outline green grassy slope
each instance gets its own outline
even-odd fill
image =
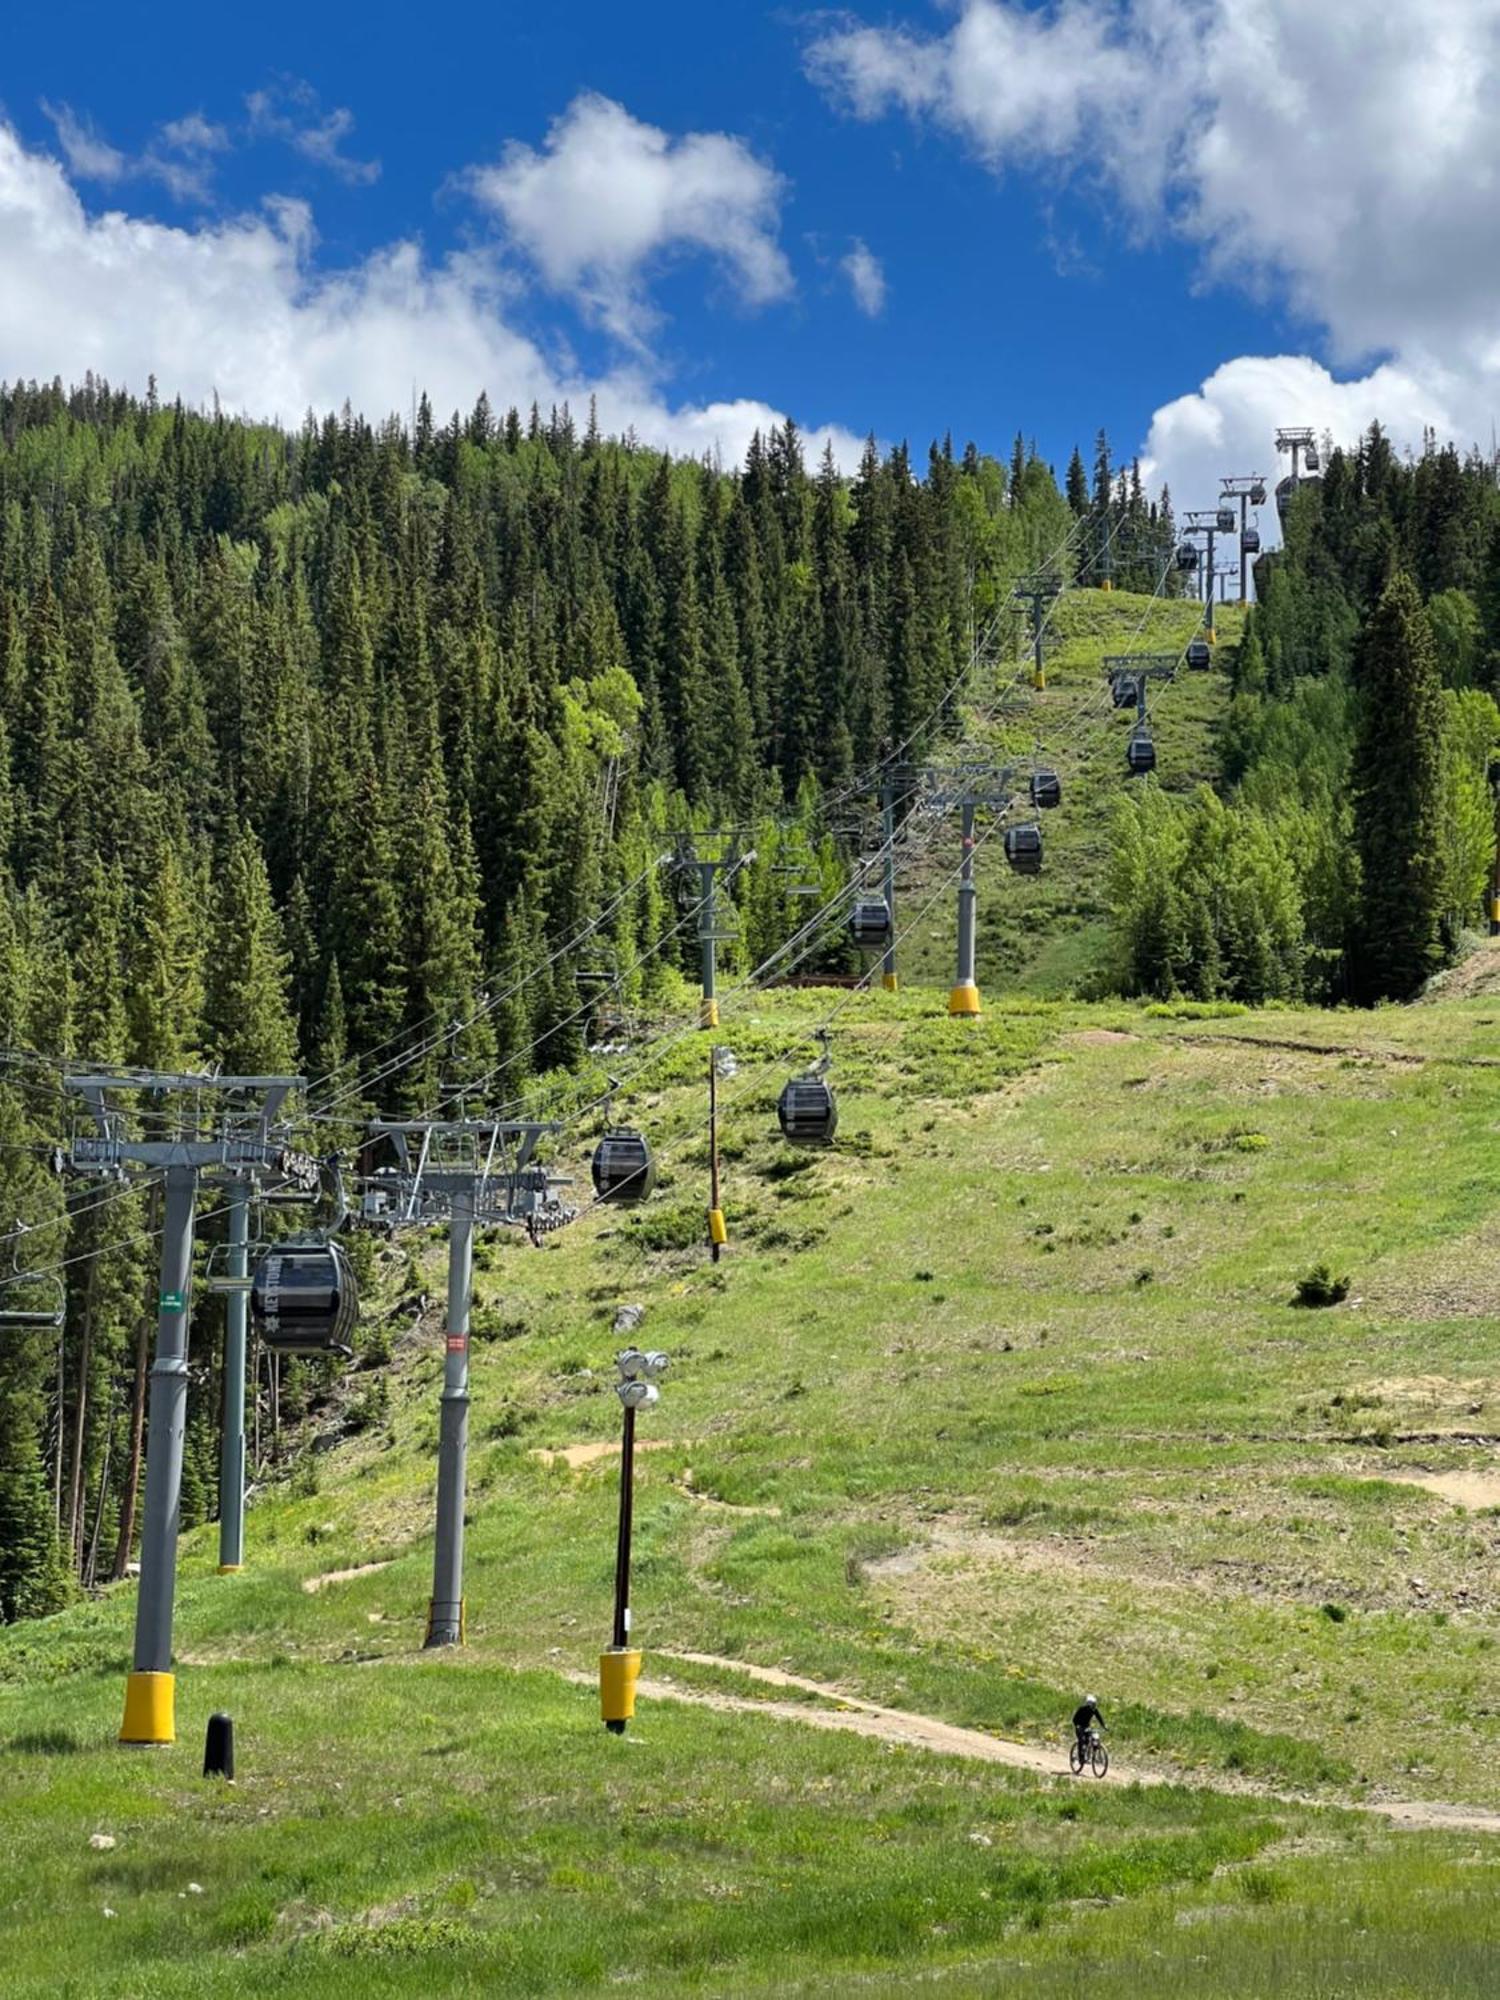
[[[905,1991],[919,1966],[960,1992],[1478,1994],[1500,1943],[1500,1838],[1461,1832],[1397,1833],[1345,1807],[1390,1798],[1495,1805],[1497,1447],[1500,1443],[1500,1294],[1486,1246],[1500,1199],[1493,999],[1355,1016],[991,1003],[980,1023],[947,1022],[940,991],[896,997],[780,994],[727,1003],[722,1036],[742,1057],[724,1120],[730,1251],[716,1268],[699,1248],[706,1181],[696,1043],[631,1104],[664,1144],[662,1191],[638,1216],[593,1215],[537,1252],[506,1238],[483,1251],[474,1363],[467,1649],[423,1657],[441,1336],[435,1315],[393,1314],[394,1361],[352,1374],[251,1508],[247,1572],[219,1578],[209,1531],[183,1540],[177,1749],[145,1756],[115,1750],[133,1590],[0,1637],[0,1944],[15,1993],[580,1992],[635,1979],[651,1992]],[[733,1672],[667,1660],[668,1647],[779,1665],[896,1706],[1056,1747],[1080,1690],[1098,1686],[1119,1758],[1218,1791],[1082,1786],[655,1699],[624,1740],[603,1735],[587,1683],[608,1628],[616,1468],[608,1457],[578,1471],[540,1454],[616,1435],[612,1316],[629,1299],[675,1361],[640,1464],[635,1615],[649,1670],[699,1692],[755,1693]],[[773,1136],[774,1089],[813,1024],[835,1006],[841,1140],[827,1155],[790,1156]],[[204,1720],[220,1705],[239,1720],[243,1782],[229,1795],[195,1777]],[[1316,1260],[1351,1278],[1348,1302],[1327,1312],[1293,1307],[1294,1281]],[[1462,1506],[1417,1480],[1464,1476]],[[414,1249],[435,1295],[441,1246]]]
[[[1125,770],[1125,745],[1136,715],[1109,708],[1101,664],[1107,654],[1180,651],[1201,624],[1201,606],[1192,601],[1159,601],[1126,592],[1077,591],[1058,601],[1049,630],[1046,690],[1033,691],[1026,672],[997,722],[977,738],[1001,762],[1032,757],[1057,768],[1065,786],[1063,807],[1042,814],[1047,863],[1039,878],[1017,878],[1006,867],[998,836],[981,844],[975,864],[979,893],[978,972],[981,991],[1025,991],[1052,998],[1089,990],[1108,943],[1106,878],[1111,804],[1134,783]],[[1160,764],[1154,781],[1171,791],[1186,791],[1217,776],[1216,738],[1229,697],[1225,669],[1244,622],[1237,606],[1216,612],[1219,643],[1213,670],[1180,674],[1171,686],[1153,688],[1149,699]],[[902,950],[903,971],[922,984],[951,982],[955,919],[952,893],[943,893]],[[908,924],[956,869],[959,859],[958,828],[949,824],[933,847],[930,859],[906,873],[900,885],[901,923]],[[1016,672],[1012,662],[1002,672],[1007,686]]]

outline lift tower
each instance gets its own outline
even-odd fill
[[[1249,517],[1250,509],[1264,505],[1267,498],[1267,481],[1265,474],[1225,477],[1221,482],[1223,499],[1230,504],[1238,503],[1240,516],[1239,535],[1239,604],[1242,609],[1248,604],[1249,556],[1258,549],[1258,533],[1252,550]]]
[[[538,1213],[557,1206],[555,1189],[566,1183],[533,1164],[539,1139],[562,1129],[556,1122],[479,1120],[372,1120],[371,1139],[389,1141],[397,1162],[395,1169],[368,1175],[364,1185],[364,1216],[375,1225],[392,1229],[448,1223],[449,1249],[444,1381],[441,1397],[433,1588],[424,1643],[428,1648],[464,1643],[466,1618],[463,1578],[473,1240],[475,1227],[504,1224],[527,1227],[535,1237]]]
[[[1046,620],[1052,604],[1061,593],[1062,587],[1060,578],[1052,572],[1037,572],[1020,578],[1013,588],[1012,602],[1028,607],[1033,649],[1033,689],[1044,691],[1046,684],[1043,643]]]
[[[689,881],[697,876],[697,933],[701,950],[702,984],[700,1027],[713,1030],[720,1024],[716,988],[716,944],[736,937],[736,929],[723,925],[717,901],[718,878],[722,875],[726,881],[756,858],[753,850],[742,853],[737,832],[686,831],[675,835],[677,867]]]
[[[163,1745],[175,1741],[175,1678],[172,1671],[175,1576],[186,1415],[191,1284],[196,1196],[204,1179],[235,1188],[261,1174],[271,1174],[313,1193],[318,1184],[317,1161],[290,1148],[275,1124],[289,1094],[303,1086],[300,1077],[220,1077],[141,1071],[66,1076],[65,1087],[81,1099],[95,1129],[75,1134],[66,1159],[71,1172],[124,1182],[133,1166],[163,1177],[165,1186],[156,1343],[150,1381],[146,1492],[132,1667],[128,1680],[120,1741],[134,1745]],[[156,1137],[137,1137],[140,1122],[120,1099],[152,1098],[168,1109]]]
[[[955,982],[950,994],[948,1013],[955,1017],[976,1017],[982,1012],[975,973],[977,888],[974,879],[975,824],[977,812],[983,808],[1002,815],[1012,803],[1012,769],[985,762],[965,762],[951,765],[924,767],[919,774],[924,793],[924,804],[934,812],[945,813],[957,808],[961,815],[962,857],[958,893],[957,957]]]

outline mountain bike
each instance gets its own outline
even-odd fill
[[[1086,1768],[1091,1769],[1094,1777],[1103,1779],[1109,1767],[1109,1754],[1103,1743],[1099,1730],[1095,1727],[1089,1730],[1085,1739],[1081,1741],[1076,1736],[1069,1752],[1070,1770],[1076,1775],[1081,1775]]]

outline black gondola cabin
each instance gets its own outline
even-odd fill
[[[778,1118],[783,1135],[792,1145],[821,1146],[831,1142],[837,1130],[838,1114],[835,1094],[825,1078],[817,1076],[804,1076],[788,1080],[778,1099]]]
[[[264,1345],[273,1352],[293,1354],[352,1353],[351,1338],[358,1314],[358,1289],[347,1255],[338,1244],[332,1242],[283,1244],[267,1250],[256,1267],[250,1294],[251,1319]]]
[[[1021,874],[1034,875],[1040,873],[1043,854],[1043,840],[1040,827],[1034,823],[1027,823],[1007,829],[1004,838],[1005,858],[1013,871]]]
[[[595,1150],[591,1164],[591,1178],[598,1198],[629,1205],[648,1199],[656,1184],[656,1164],[644,1136],[636,1131],[622,1128],[605,1132]]]
[[[1190,669],[1199,671],[1208,669],[1211,665],[1212,657],[1210,646],[1205,639],[1198,637],[1190,641],[1186,649],[1186,664]]]
[[[1061,783],[1058,773],[1051,769],[1039,769],[1030,776],[1030,798],[1034,808],[1047,809],[1059,807],[1062,799]]]
[[[881,897],[862,897],[856,900],[850,918],[850,928],[855,944],[866,951],[883,950],[891,939],[892,919],[890,907],[885,898]]]
[[[1153,771],[1156,764],[1156,754],[1153,737],[1147,729],[1138,729],[1132,733],[1127,746],[1127,765],[1132,774],[1140,775]]]

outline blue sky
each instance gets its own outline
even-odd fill
[[[1496,72],[1495,0],[1392,0],[1377,30],[1362,0],[1261,0],[1248,61],[1243,11],[1224,0],[916,0],[831,14],[748,4],[528,7],[265,4],[249,14],[162,1],[150,8],[25,9],[7,24],[0,103],[14,146],[0,168],[0,376],[97,368],[134,386],[148,361],[166,389],[297,417],[294,400],[403,404],[418,374],[451,402],[482,380],[494,400],[601,385],[609,412],[686,449],[713,438],[732,456],[759,404],[816,427],[924,442],[945,430],[1002,454],[1020,427],[1059,465],[1103,423],[1122,454],[1145,445],[1183,504],[1207,504],[1215,473],[1269,469],[1275,420],[1353,431],[1377,411],[1414,439],[1425,421],[1487,440],[1493,361],[1480,336],[1494,302],[1489,272],[1435,301],[1420,246],[1435,233],[1451,257],[1493,259],[1495,218],[1468,198],[1433,231],[1446,183],[1405,184],[1388,133],[1431,116],[1440,169],[1458,190],[1500,162],[1478,107]],[[1446,27],[1451,38],[1421,89],[1425,44]],[[1358,97],[1349,96],[1349,57],[1364,63]],[[1389,275],[1411,246],[1410,281]]]

